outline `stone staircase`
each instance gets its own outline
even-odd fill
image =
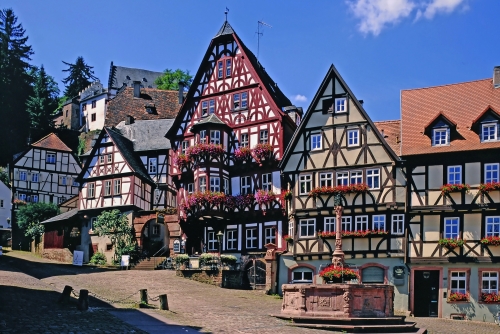
[[[167,258],[165,257],[149,257],[144,259],[143,259],[135,265],[132,269],[137,270],[156,270],[159,265]]]

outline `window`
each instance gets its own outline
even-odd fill
[[[352,185],[357,184],[361,184],[363,176],[362,171],[352,171],[350,174],[350,184]]]
[[[87,107],[87,103],[83,103],[82,106],[82,111],[86,111]]]
[[[497,139],[497,123],[489,123],[487,124],[483,124],[482,127],[482,141],[485,142],[492,141],[496,141]]]
[[[113,159],[113,155],[114,154],[110,153],[108,154],[107,155],[107,163],[112,163]]]
[[[384,269],[376,266],[370,266],[363,269],[362,270],[361,275],[362,279],[362,283],[384,283],[384,279],[385,273]]]
[[[96,101],[94,101],[96,100],[92,101],[91,106],[92,104],[92,108],[96,108]]]
[[[38,203],[39,201],[39,196],[37,195],[31,195],[31,202],[34,203]],[[60,204],[67,200],[66,199],[65,197],[60,197],[59,200],[58,204]]]
[[[199,142],[201,143],[205,143],[206,141],[206,130],[201,130],[199,134]]]
[[[194,191],[194,183],[188,183],[187,186],[187,190],[189,194],[193,193]]]
[[[289,236],[294,237],[294,221],[292,220],[290,220],[288,226],[288,230]]]
[[[352,227],[352,217],[346,216],[342,216],[341,227],[342,231],[351,231]]]
[[[212,251],[216,250],[217,241],[216,236],[214,231],[210,231],[212,232],[208,232],[208,239],[207,237],[208,243],[208,248],[209,252],[210,250]]]
[[[241,194],[243,195],[252,193],[251,192],[251,180],[250,176],[243,176],[245,177],[241,177]]]
[[[313,281],[313,273],[312,269],[308,268],[301,267],[301,268],[294,269],[292,273],[292,282],[290,283],[312,283]]]
[[[259,142],[262,144],[267,144],[268,142],[268,130],[261,130],[260,133],[259,138]]]
[[[481,292],[484,293],[493,293],[498,294],[498,272],[482,272],[482,287]]]
[[[31,182],[39,182],[39,174],[37,173],[32,173],[31,178]]]
[[[18,193],[18,199],[24,201],[26,201],[27,197],[26,194],[24,194],[20,193],[19,195]]]
[[[495,216],[491,217],[486,217],[486,237],[499,236],[500,236],[500,216]]]
[[[404,215],[402,214],[395,214],[393,215],[392,216],[392,223],[391,221],[392,229],[392,234],[395,234],[400,235],[404,234]]]
[[[65,117],[68,117],[68,110],[66,110],[65,113]]]
[[[221,61],[219,61],[217,65],[217,78],[219,79],[223,78],[223,73],[224,75],[223,68],[223,62]]]
[[[248,106],[248,94],[247,92],[243,92],[242,94],[241,92],[241,107],[239,108],[243,109],[246,109]]]
[[[231,76],[231,59],[226,59],[226,77]]]
[[[206,190],[206,178],[207,177],[203,176],[199,178],[199,191],[201,192],[205,192]]]
[[[336,98],[335,101],[335,113],[338,113],[347,112],[347,99],[345,98]]]
[[[121,179],[115,179],[114,182],[114,190],[113,188],[114,193],[112,194],[117,195],[121,194]]]
[[[463,294],[467,293],[467,288],[466,283],[467,273],[464,271],[452,271],[451,274],[450,281],[451,287],[450,292],[453,293],[463,293]]]
[[[23,171],[19,172],[19,180],[22,181],[26,181],[27,179],[27,172]]]
[[[59,197],[58,200],[58,204],[61,204],[65,202],[66,201],[66,197],[62,196],[64,197]],[[36,201],[34,200],[38,201],[38,197],[39,196],[36,195],[32,196],[33,203],[34,202]]]
[[[300,195],[308,195],[312,188],[312,176],[311,174],[307,174],[305,175],[300,175],[299,177]]]
[[[155,224],[154,223],[153,228],[152,234],[155,235],[160,235],[160,226],[159,224]]]
[[[211,176],[210,179],[210,191],[215,192],[219,192],[220,190],[220,179],[219,177],[215,177]]]
[[[226,239],[227,241],[227,250],[236,250],[237,248],[237,230],[228,230]]]
[[[112,181],[108,180],[106,182],[105,180],[104,195],[105,196],[111,196],[112,191],[111,188],[111,182]]]
[[[349,173],[347,172],[338,172],[337,175],[337,186],[347,186],[349,183]]]
[[[209,100],[209,114],[214,114],[215,110],[215,100],[211,99],[213,100]]]
[[[315,134],[311,136],[311,150],[318,150],[322,149],[322,147],[321,134]]]
[[[157,158],[149,158],[148,161],[148,173],[151,174],[156,174],[157,172]]]
[[[230,194],[229,179],[225,178],[223,178],[223,192],[227,195],[229,195]]]
[[[185,140],[186,141],[182,141],[181,146],[181,152],[182,154],[186,154],[187,152],[187,150],[189,146],[189,141]]]
[[[459,218],[445,218],[444,221],[444,238],[455,239],[457,239],[459,235]]]
[[[240,105],[240,94],[238,93],[234,94],[233,95],[233,105],[234,109],[239,109]]]
[[[451,184],[461,184],[461,166],[448,166],[448,183]]]
[[[265,233],[265,244],[271,243],[273,244],[277,243],[274,241],[276,240],[275,229],[274,227],[266,227],[264,231]]]
[[[79,186],[79,182],[74,179],[73,182],[72,186],[77,187]]]
[[[221,140],[220,135],[220,131],[215,130],[211,130],[210,133],[210,143],[213,144],[220,144]]]
[[[92,217],[90,220],[90,230],[93,230],[93,228],[97,220],[97,217]]]
[[[355,219],[355,230],[358,231],[367,230],[368,228],[368,216],[356,216]]]
[[[56,154],[54,153],[47,153],[46,158],[46,163],[56,163]]]
[[[336,218],[334,217],[325,217],[324,222],[324,231],[327,232],[332,232],[336,231],[336,225],[335,227],[336,222]]]
[[[90,198],[94,198],[95,196],[95,183],[88,183],[87,190],[87,197]]]
[[[299,222],[299,233],[300,233],[299,237],[314,237],[315,235],[315,219],[301,219]]]
[[[386,227],[385,222],[385,215],[374,215],[372,218],[372,229],[375,230],[381,230],[385,231]]]
[[[95,122],[96,120],[96,113],[92,113],[91,116],[91,122]]]
[[[348,146],[358,146],[359,144],[359,130],[357,129],[353,129],[355,130],[348,130],[347,133],[348,142]]]
[[[449,134],[448,128],[441,128],[439,129],[433,129],[433,138],[432,142],[433,146],[442,146],[450,144],[449,143],[448,133]]]
[[[207,116],[208,114],[208,101],[202,101],[202,116]]]
[[[368,169],[366,172],[366,174],[367,184],[370,189],[379,189],[380,185],[380,170],[378,169]]]
[[[329,172],[325,173],[321,173],[319,174],[320,182],[320,186],[323,187],[332,187],[333,185],[333,173]]]
[[[257,229],[255,228],[248,228],[250,229],[246,229],[246,248],[257,248]]]
[[[262,175],[262,190],[269,191],[273,190],[272,189],[272,174],[270,173],[266,173]]]
[[[243,147],[249,147],[249,137],[248,133],[242,133],[240,136],[240,146]]]
[[[4,205],[4,200],[0,200],[0,207],[2,207],[3,209]]]
[[[493,163],[489,164],[485,164],[485,183],[499,182],[499,164],[497,163]]]
[[[104,164],[105,162],[105,156],[104,155],[100,155],[99,158],[99,162],[100,164]]]
[[[67,185],[67,177],[63,176],[60,176],[59,181],[59,185],[63,185],[63,186]]]

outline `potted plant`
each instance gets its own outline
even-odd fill
[[[465,244],[465,240],[461,239],[447,238],[443,238],[438,241],[439,245],[441,245],[450,249],[461,247]]]
[[[175,262],[178,268],[179,268],[182,270],[186,269],[187,265],[188,267],[189,260],[189,256],[186,254],[180,254],[175,257]]]
[[[179,154],[175,159],[174,163],[175,163],[180,170],[185,169],[183,168],[189,169],[191,163],[191,159],[185,154]]]
[[[237,259],[235,256],[231,255],[221,254],[220,259],[221,257],[221,263],[225,266],[231,267],[235,265],[237,261]]]
[[[447,300],[449,302],[468,302],[469,300],[469,294],[467,293],[453,292],[455,293],[450,293],[450,294]]]
[[[482,193],[488,193],[495,190],[500,190],[500,182],[490,182],[483,184],[482,182],[479,186],[479,191]]]
[[[496,293],[481,293],[481,301],[485,303],[500,303],[500,294]]]
[[[284,238],[287,243],[293,243],[293,237],[289,235],[284,235]]]
[[[480,240],[481,244],[485,245],[496,246],[500,246],[500,236],[490,236],[483,238]]]
[[[332,283],[340,283],[348,281],[352,279],[359,279],[359,276],[357,272],[351,269],[342,267],[336,266],[332,264],[324,269],[319,273],[319,276],[322,277],[325,282],[329,284]]]
[[[291,190],[284,190],[286,191],[282,191],[282,196],[284,200],[291,200],[293,195]]]
[[[469,193],[470,191],[470,186],[467,184],[446,184],[442,186],[441,186],[440,190],[443,195],[456,192],[465,192]]]
[[[252,152],[250,148],[246,147],[240,147],[234,151],[234,158],[235,162],[242,162],[251,160],[252,156],[251,154]]]

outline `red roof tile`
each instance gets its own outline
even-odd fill
[[[474,81],[419,89],[403,90],[401,94],[402,134],[401,138],[402,142],[401,151],[402,156],[419,154],[477,150],[500,147],[500,142],[481,143],[479,134],[471,130],[472,123],[490,106],[497,111],[500,111],[500,88],[493,88],[492,78]],[[456,129],[462,138],[451,141],[450,146],[431,147],[431,138],[424,134],[425,127],[441,113],[457,124]]]
[[[390,120],[388,121],[382,121],[374,122],[375,125],[384,138],[388,144],[393,150],[397,155],[400,155],[400,147],[401,137],[400,133],[401,129],[401,120]]]
[[[31,145],[33,147],[37,147],[41,148],[48,149],[63,151],[72,152],[72,150],[62,142],[59,138],[55,133],[51,133]]]

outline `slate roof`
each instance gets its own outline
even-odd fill
[[[380,121],[374,122],[375,126],[379,131],[384,139],[397,155],[400,155],[401,131],[401,120],[390,120],[388,121]]]
[[[490,105],[496,112],[500,112],[500,88],[494,88],[492,79],[486,79],[426,88],[402,90],[401,97],[402,133],[401,138],[402,142],[401,151],[401,156],[421,154],[478,150],[496,148],[500,148],[500,142],[481,143],[479,134],[471,130],[472,123]],[[442,114],[455,124],[459,139],[452,140],[449,146],[431,146],[431,137],[424,134],[425,127],[440,114]]]
[[[121,88],[125,84],[130,87],[133,81],[141,81],[141,84],[147,89],[150,85],[152,89],[158,87],[153,82],[164,73],[160,72],[152,71],[141,69],[124,67],[120,66],[116,66],[111,62],[109,75],[108,82],[108,90]]]
[[[74,209],[69,211],[68,211],[46,220],[41,222],[41,224],[45,224],[55,222],[62,221],[66,220],[75,216],[79,213],[79,210],[78,209]]]
[[[178,91],[162,90],[147,88],[141,88],[141,93],[139,98],[134,98],[133,93],[133,88],[128,87],[116,94],[116,97],[108,102],[106,114],[105,125],[109,127],[115,126],[125,119],[127,115],[133,116],[135,120],[147,120],[171,118],[172,119],[176,117],[179,111],[180,106],[178,98]],[[153,107],[154,113],[148,113],[145,107]]]
[[[116,130],[123,136],[130,140],[133,144],[133,148],[135,152],[157,150],[165,150],[171,148],[170,141],[163,136],[170,128],[175,120],[171,119],[159,119],[157,120],[140,120],[128,125],[122,121],[116,126]]]
[[[31,145],[33,147],[43,148],[45,149],[63,151],[68,152],[72,152],[72,150],[61,141],[58,136],[54,133],[50,133],[50,134],[44,137]]]
[[[230,35],[234,33],[235,33],[232,27],[229,23],[228,21],[225,21],[223,25],[219,30],[215,36],[213,37],[215,38],[222,35]]]

